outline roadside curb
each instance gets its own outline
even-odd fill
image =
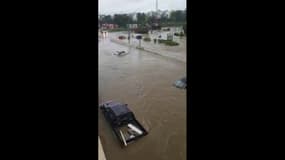
[[[98,138],[98,143],[99,147],[98,154],[99,152],[98,159],[101,160],[106,160],[106,158],[101,142],[99,135]]]

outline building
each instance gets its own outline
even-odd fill
[[[116,24],[109,24],[105,23],[101,25],[101,29],[114,29],[118,28],[118,25]]]
[[[128,28],[131,29],[137,29],[138,28],[138,24],[127,24]]]

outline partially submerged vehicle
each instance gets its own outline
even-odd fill
[[[126,146],[131,143],[148,134],[148,133],[144,128],[136,119],[132,111],[129,109],[127,104],[123,104],[119,102],[108,101],[100,105],[99,107],[102,111],[105,118],[110,124],[113,131],[120,142],[123,146]]]
[[[180,79],[175,82],[174,85],[175,86],[178,88],[185,89],[187,88],[187,81],[186,77],[184,77]]]
[[[127,39],[126,38],[126,36],[121,35],[117,38],[121,40]]]
[[[148,34],[149,30],[149,28],[147,27],[139,27],[135,29],[134,28],[134,32],[138,34]]]
[[[118,55],[119,56],[128,54],[128,52],[124,51],[115,51],[117,52],[113,54],[116,55]]]

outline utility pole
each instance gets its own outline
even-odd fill
[[[156,0],[156,12],[158,12],[158,0]]]
[[[130,23],[130,19],[128,20],[129,24],[127,24],[128,32],[128,42],[130,45],[130,37],[131,39],[130,34],[130,30],[131,24]]]
[[[129,24],[126,24],[128,33],[128,38],[127,36],[128,42],[129,44],[130,42],[130,28]]]

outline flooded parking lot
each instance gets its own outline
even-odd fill
[[[99,134],[106,156],[107,160],[186,160],[186,154],[186,90],[177,89],[172,85],[176,80],[181,78],[186,75],[186,64],[159,56],[143,51],[117,44],[112,42],[107,38],[99,40],[99,103],[109,100],[113,100],[128,104],[130,109],[132,110],[137,118],[149,133],[148,135],[131,144],[125,148],[121,148],[119,142],[113,134],[109,124],[108,124],[99,110]],[[121,56],[114,55],[115,51],[127,50],[128,54]]]

